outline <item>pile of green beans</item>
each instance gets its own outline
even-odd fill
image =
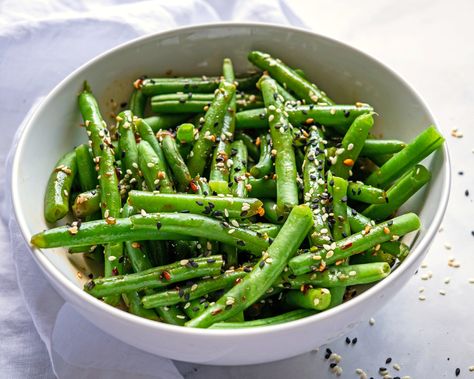
[[[308,79],[306,74],[263,52],[251,51],[248,58],[258,71],[245,75],[236,75],[230,58],[223,59],[222,70],[211,77],[143,77],[133,82],[128,106],[116,115],[116,124],[107,126],[88,82],[79,94],[78,103],[88,141],[60,157],[50,176],[45,193],[44,218],[52,227],[31,237],[31,244],[38,248],[69,248],[69,254],[79,254],[104,263],[103,272],[84,282],[84,289],[88,294],[143,318],[185,327],[221,329],[257,327],[278,324],[310,316],[348,301],[358,288],[382,280],[410,254],[410,247],[403,243],[403,236],[420,228],[420,220],[415,213],[396,214],[400,207],[430,182],[431,172],[420,162],[442,146],[444,139],[432,125],[410,141],[375,139],[371,133],[377,112],[367,103],[340,104]]]

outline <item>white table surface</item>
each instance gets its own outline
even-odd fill
[[[474,284],[469,284],[469,278],[474,278],[474,185],[474,42],[474,1],[417,0],[412,2],[359,0],[355,2],[341,1],[318,1],[297,0],[291,2],[296,13],[315,31],[350,44],[372,55],[400,73],[419,93],[427,102],[446,137],[451,156],[453,175],[451,196],[443,227],[426,258],[427,268],[422,268],[389,304],[374,315],[375,323],[372,327],[367,321],[348,336],[358,338],[357,345],[346,345],[344,337],[326,347],[342,356],[343,378],[359,378],[355,371],[359,367],[375,378],[380,378],[379,367],[389,367],[392,377],[408,375],[414,378],[455,378],[455,369],[459,367],[461,371],[459,378],[474,378],[468,367],[474,364]],[[337,378],[330,370],[328,361],[324,360],[325,345],[321,351],[278,362],[254,366],[224,368],[183,364],[179,366],[188,378],[319,378]],[[449,267],[447,263],[452,256],[461,264],[458,268]],[[454,127],[463,133],[463,138],[453,138],[450,133]],[[420,287],[424,287],[425,302],[418,300]],[[422,274],[432,272],[432,278],[426,281],[421,279]],[[394,362],[402,367],[399,373],[392,368]],[[388,357],[392,358],[392,364],[384,364]],[[449,284],[444,283],[446,276],[451,279]],[[470,196],[465,196],[465,189],[470,190]],[[439,290],[446,290],[446,295],[440,295]]]
[[[457,366],[462,370],[458,378],[474,378],[474,372],[469,372],[468,367],[474,364],[474,284],[469,284],[469,278],[474,278],[474,215],[473,197],[474,193],[474,69],[474,20],[474,2],[470,0],[447,1],[439,0],[420,0],[409,2],[382,0],[377,1],[361,0],[356,2],[293,0],[291,4],[295,12],[315,31],[350,44],[365,51],[387,64],[405,77],[428,103],[446,136],[451,155],[453,174],[452,194],[443,227],[426,259],[427,267],[421,269],[389,304],[374,315],[375,324],[364,323],[348,336],[358,338],[358,344],[347,346],[343,338],[327,346],[342,357],[340,364],[344,371],[340,378],[359,378],[355,371],[359,367],[375,378],[379,378],[378,367],[388,367],[393,377],[409,375],[413,378],[454,378]],[[236,367],[216,367],[177,363],[186,378],[335,378],[328,368],[329,364],[324,358],[325,345],[318,353],[309,353],[295,358],[263,365]],[[458,128],[464,135],[463,139],[450,136],[452,128]],[[448,267],[448,260],[453,256],[461,265],[457,268]],[[31,323],[24,314],[15,316],[27,325]],[[421,279],[422,273],[432,272],[432,278],[426,281]],[[424,287],[425,301],[418,300],[420,287]],[[397,373],[392,367],[395,362],[402,367]],[[392,357],[392,364],[384,364],[388,357]],[[14,288],[16,283],[1,283]],[[445,277],[451,278],[449,284],[445,284]],[[470,196],[465,196],[465,189],[470,190]],[[439,293],[441,289],[447,292],[444,296]],[[31,340],[39,337],[32,334]],[[13,269],[3,266],[2,270]]]

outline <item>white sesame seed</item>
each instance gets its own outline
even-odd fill
[[[111,262],[116,260],[116,257],[114,256],[110,256],[106,259]]]
[[[316,297],[313,301],[313,305],[316,306],[320,303],[320,300],[317,298]]]
[[[470,368],[468,368],[470,372],[473,372],[474,370],[474,365],[470,366],[468,367]]]
[[[188,259],[184,259],[180,261],[180,265],[184,266],[188,264],[189,262],[189,260]]]
[[[427,300],[425,299],[427,298],[423,295],[419,295],[418,299],[421,301]]]
[[[369,323],[371,326],[375,324],[375,319],[374,318],[370,318],[369,321]]]
[[[470,284],[474,284],[474,278],[469,278],[469,280],[468,280]]]
[[[445,277],[444,282],[445,284],[449,284],[451,279],[449,278],[451,277]]]
[[[444,296],[445,294],[446,296],[446,291],[442,289],[440,291],[439,289],[439,294]]]
[[[400,371],[401,368],[399,364],[395,363],[394,362],[393,367],[396,371]]]
[[[444,245],[445,249],[450,250],[452,249],[452,245],[448,243],[444,243]]]
[[[148,162],[147,165],[147,167],[151,168],[154,167],[154,163],[150,162]]]
[[[429,265],[425,262],[427,261],[423,261],[420,267],[423,268],[427,268],[428,266]]]
[[[198,285],[198,283],[197,285],[196,283],[192,285],[190,289],[191,291],[195,291],[197,289]]]

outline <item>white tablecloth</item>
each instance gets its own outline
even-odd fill
[[[210,1],[150,2],[103,1],[94,3],[67,1],[17,1],[0,1],[0,121],[2,136],[0,143],[0,188],[5,188],[4,161],[16,129],[37,97],[44,95],[69,72],[101,51],[141,34],[193,23],[223,20],[258,20],[299,24],[302,20],[309,28],[361,48],[400,72],[425,98],[438,120],[450,146],[454,178],[450,205],[440,233],[426,260],[427,264],[387,306],[374,315],[375,325],[364,324],[351,333],[350,338],[358,337],[357,345],[346,345],[344,338],[327,346],[342,356],[343,378],[358,377],[354,371],[359,367],[376,378],[379,367],[388,367],[393,376],[409,375],[413,378],[455,377],[455,368],[461,368],[460,377],[474,377],[467,368],[474,364],[474,334],[472,330],[474,285],[468,279],[474,276],[474,209],[472,198],[474,191],[474,136],[471,113],[474,96],[474,48],[469,37],[474,35],[474,3],[468,1],[419,0],[408,4],[386,0],[360,0],[355,3],[296,0],[288,1]],[[6,191],[0,193],[2,222],[0,226],[0,247],[3,253],[0,270],[0,378],[53,378],[52,361],[57,376],[72,378],[180,377],[170,363],[124,345],[97,330],[54,295],[39,271],[21,252],[17,242],[11,250],[8,241],[9,209],[5,201]],[[333,378],[323,352],[313,352],[289,360],[256,366],[228,367],[200,366],[177,362],[176,366],[185,377]],[[452,255],[462,264],[459,268],[448,267],[447,262]],[[463,138],[450,137],[450,131],[456,127],[464,134]],[[430,271],[434,274],[430,280],[424,281],[421,274]],[[104,352],[111,351],[118,359],[104,359]],[[418,300],[420,287],[424,287],[425,302]],[[392,367],[394,362],[401,366],[400,373]],[[390,356],[392,363],[385,363]]]

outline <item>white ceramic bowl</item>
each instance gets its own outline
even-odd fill
[[[104,117],[110,112],[112,98],[119,103],[128,99],[131,80],[143,74],[162,75],[172,68],[174,74],[193,75],[220,73],[223,57],[231,57],[239,73],[251,68],[246,58],[249,50],[260,49],[281,58],[290,65],[304,70],[307,75],[339,103],[369,102],[380,115],[375,123],[384,136],[408,141],[435,121],[425,104],[409,85],[394,72],[369,56],[344,44],[310,32],[293,28],[259,24],[215,24],[184,28],[140,38],[104,53],[78,69],[60,83],[40,106],[29,122],[20,139],[13,164],[12,189],[15,213],[25,239],[29,242],[31,235],[47,227],[43,218],[43,195],[50,170],[61,155],[79,143],[86,141],[84,130],[78,126],[80,121],[76,97],[84,80],[88,80],[101,104]],[[72,259],[60,249],[46,250],[30,249],[33,257],[56,290],[86,318],[98,327],[125,342],[151,353],[179,360],[222,365],[259,363],[286,358],[306,352],[346,333],[359,322],[366,320],[393,297],[415,272],[430,245],[442,219],[448,200],[450,177],[448,153],[445,147],[426,163],[434,175],[427,188],[410,201],[407,207],[420,215],[424,227],[414,240],[414,248],[406,261],[387,278],[347,303],[317,315],[282,325],[242,330],[206,330],[177,327],[142,319],[107,305],[82,291],[83,280],[77,276],[78,268],[85,263]]]

